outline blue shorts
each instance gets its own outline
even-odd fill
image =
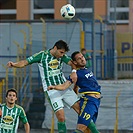
[[[86,95],[84,97],[83,95],[80,99],[80,109],[81,111],[78,117],[78,124],[82,124],[88,126],[91,121],[92,119],[95,124],[98,114],[98,110],[100,103],[100,99],[97,99],[93,97]]]

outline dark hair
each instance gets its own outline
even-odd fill
[[[13,89],[8,89],[6,93],[6,97],[7,97],[9,92],[13,92],[16,93],[16,98],[17,96],[17,91],[16,90],[12,88]]]
[[[74,62],[75,60],[75,56],[81,52],[78,51],[76,51],[71,54],[71,58]]]
[[[81,52],[86,51],[86,50],[87,49],[83,48],[82,47]]]
[[[61,40],[57,41],[53,47],[53,49],[56,45],[57,49],[64,49],[67,53],[69,51],[69,47],[67,43],[65,41]]]

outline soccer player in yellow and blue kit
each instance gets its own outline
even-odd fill
[[[98,109],[100,104],[101,92],[101,87],[98,83],[96,79],[91,70],[85,67],[86,63],[86,61],[83,55],[79,51],[75,51],[71,56],[72,59],[74,64],[76,65],[77,69],[76,71],[77,75],[77,79],[76,86],[80,87],[79,88],[78,92],[81,94],[83,94],[80,99],[80,113],[78,117],[77,128],[74,132],[75,133],[84,133],[88,126],[92,133],[99,133],[99,132],[96,128],[94,122],[95,124],[98,114]],[[67,88],[73,83],[70,77],[69,77],[65,83],[61,85],[49,86],[48,90],[54,89],[58,90],[62,90]]]

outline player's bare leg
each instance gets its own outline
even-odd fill
[[[81,101],[79,101],[75,103],[72,107],[78,114],[80,113],[80,109],[79,102]]]
[[[82,124],[78,124],[76,130],[75,129],[74,133],[84,133],[87,128],[88,127]]]
[[[58,132],[61,133],[66,133],[66,130],[65,117],[64,111],[65,110],[61,109],[59,110],[55,113],[58,120]]]
[[[84,133],[91,133],[90,129],[87,128]]]

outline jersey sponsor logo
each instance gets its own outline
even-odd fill
[[[13,118],[10,116],[4,116],[3,121],[6,123],[11,124],[13,122]]]
[[[2,129],[8,129],[12,130],[13,129],[13,125],[10,125],[2,123],[0,125],[1,130]]]
[[[93,73],[91,72],[89,73],[88,73],[84,76],[87,78],[94,76],[93,75]]]
[[[57,59],[55,59],[51,61],[48,63],[48,66],[52,69],[56,69],[58,67],[59,63]]]
[[[60,73],[60,69],[56,69],[58,70],[54,70],[48,71],[48,75],[49,77],[57,75],[61,74]]]

